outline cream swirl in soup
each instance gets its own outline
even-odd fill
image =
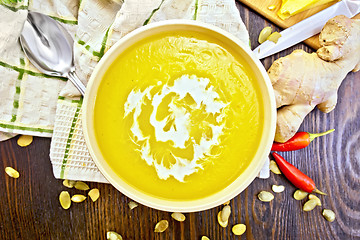
[[[224,132],[226,117],[226,106],[229,105],[221,100],[219,94],[215,91],[208,78],[199,78],[194,75],[184,75],[175,80],[173,86],[165,85],[157,92],[151,93],[153,86],[150,86],[143,91],[135,88],[129,94],[125,103],[124,110],[125,110],[124,117],[128,117],[132,112],[133,123],[131,127],[131,138],[138,147],[137,148],[141,157],[149,166],[153,166],[156,170],[157,174],[160,179],[168,179],[171,175],[180,182],[184,182],[184,177],[192,174],[203,168],[204,162],[213,159],[214,155],[211,152],[211,148],[220,144],[220,137]],[[158,152],[154,151],[152,145],[155,142],[162,142],[168,144],[168,153],[172,159],[169,164],[163,163],[170,160],[164,158],[163,154]],[[155,130],[153,136],[145,136],[138,120],[140,117],[148,119],[151,125]],[[159,108],[169,95],[171,98],[165,107],[168,107],[168,114],[159,120],[157,114]],[[192,155],[187,157],[178,156],[172,149],[182,149],[191,148]],[[200,130],[205,130],[202,136],[198,139],[191,135],[192,128],[200,128]],[[192,118],[192,114],[202,114],[204,119],[209,118],[213,121],[203,121],[200,125],[197,119]],[[150,116],[141,113],[143,108],[152,108]]]

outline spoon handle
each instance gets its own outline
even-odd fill
[[[84,97],[85,93],[86,88],[84,84],[80,81],[78,77],[74,71],[72,71],[67,74],[68,79],[69,79]]]

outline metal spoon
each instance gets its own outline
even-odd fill
[[[29,12],[20,37],[20,42],[23,49],[30,62],[42,72],[48,75],[66,77],[71,81],[83,96],[85,93],[85,86],[79,79],[75,73],[75,69],[73,59],[73,39],[64,27],[63,27],[51,18],[43,14],[35,12]]]

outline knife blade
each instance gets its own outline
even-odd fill
[[[351,18],[360,12],[360,0],[343,0],[320,12],[280,32],[281,36],[277,43],[268,40],[263,43],[253,50],[253,52],[258,59],[261,59],[286,49],[302,41],[319,33],[322,29],[326,22],[330,19],[338,15],[344,15]]]

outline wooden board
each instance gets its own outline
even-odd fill
[[[237,0],[246,5],[266,18],[277,25],[282,28],[287,28],[306,18],[311,16],[316,13],[336,3],[336,0],[332,3],[326,4],[300,13],[285,20],[280,19],[277,15],[277,13],[281,6],[281,0]],[[320,47],[318,39],[318,35],[317,35],[305,40],[306,44],[315,49],[317,49]],[[271,11],[267,8],[272,5],[274,5],[277,7]],[[360,13],[354,17],[360,19]]]
[[[54,179],[49,157],[50,139],[36,137],[31,145],[23,148],[18,146],[16,142],[17,138],[0,143],[0,240],[36,239],[67,240],[106,240],[106,231],[115,231],[121,234],[124,239],[139,240],[200,240],[204,234],[211,239],[246,240],[281,239],[301,240],[336,239],[359,240],[360,234],[359,214],[360,210],[360,185],[359,178],[360,166],[359,162],[360,148],[360,75],[360,71],[348,75],[339,88],[337,107],[327,115],[315,109],[305,118],[300,131],[319,132],[334,128],[336,132],[314,140],[307,148],[291,152],[281,153],[284,158],[312,178],[319,189],[326,192],[329,196],[319,196],[323,206],[306,213],[302,211],[302,206],[306,200],[300,201],[293,200],[292,195],[296,188],[282,175],[271,174],[269,179],[255,179],[253,183],[231,201],[231,212],[228,228],[222,228],[217,221],[217,215],[222,207],[218,207],[205,211],[187,214],[185,222],[178,222],[171,218],[170,213],[153,209],[140,205],[131,211],[127,205],[131,200],[120,193],[109,184],[88,183],[91,188],[99,188],[101,197],[95,202],[88,199],[81,203],[73,203],[68,210],[61,209],[58,199],[60,192],[65,190],[72,194],[88,194],[84,191],[64,187],[61,180]],[[242,15],[247,17],[245,23],[251,33],[258,32],[268,24],[251,11],[237,3]],[[262,190],[271,191],[271,184],[284,185],[286,191],[275,195],[275,199],[269,203],[258,201],[257,194]],[[327,222],[320,213],[324,207],[336,211],[336,220],[331,223]],[[154,233],[154,224],[163,219],[169,220],[169,227],[164,233]],[[239,223],[247,224],[246,232],[240,237],[235,236],[231,231],[232,226]],[[5,174],[4,169],[10,165],[20,172],[19,179],[12,179]],[[278,55],[274,55],[262,61],[267,69]],[[296,47],[292,47],[281,53],[285,55],[290,54]],[[257,38],[254,34],[250,34],[251,42],[255,42]],[[305,50],[309,50],[306,46],[300,45]]]

